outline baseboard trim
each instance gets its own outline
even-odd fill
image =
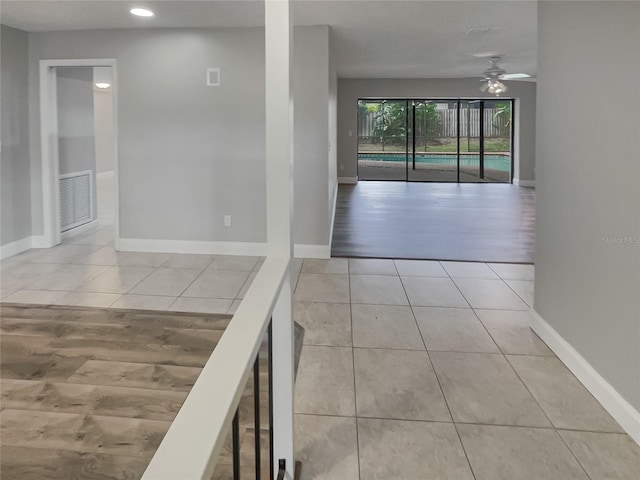
[[[39,236],[31,236],[31,247],[29,248],[50,248],[54,246],[55,245],[50,245],[47,241],[45,236],[41,235],[37,235]]]
[[[612,416],[631,437],[640,445],[640,413],[615,390],[589,363],[585,358],[536,312],[531,310],[531,327],[567,367]]]
[[[265,256],[267,252],[267,243],[254,242],[237,242],[203,241],[171,240],[147,239],[141,239],[119,238],[119,250],[126,251],[160,253],[214,254],[229,255]]]
[[[88,232],[93,230],[97,230],[98,224],[97,219],[91,221],[87,223],[66,231],[61,233],[61,240],[65,240]]]
[[[354,177],[338,177],[338,183],[341,184],[357,184],[358,181],[358,177],[356,176]]]
[[[517,186],[529,188],[535,188],[535,180],[527,180],[513,179],[513,184]]]
[[[306,258],[329,259],[330,257],[330,245],[320,245],[298,244],[294,244],[294,258]]]
[[[214,254],[225,255],[267,256],[267,244],[256,242],[230,242],[208,241],[167,240],[151,239],[141,239],[119,238],[119,250],[124,251],[160,253]],[[330,245],[323,245],[294,244],[294,256],[298,258],[330,258]]]
[[[3,259],[10,257],[32,248],[32,237],[30,236],[1,246],[0,247],[0,258]]]
[[[46,243],[44,236],[31,236],[0,246],[0,259],[4,259],[16,255],[32,248],[47,248],[52,247]]]

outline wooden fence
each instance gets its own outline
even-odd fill
[[[416,136],[434,138],[457,138],[457,108],[439,110],[435,111],[436,121],[430,120],[416,121]],[[484,112],[484,136],[490,138],[502,137],[507,138],[511,135],[509,115],[496,115],[498,109],[486,108]],[[480,109],[472,109],[460,108],[460,137],[480,137]],[[361,139],[368,138],[381,141],[380,135],[375,135],[375,126],[379,112],[368,112],[363,115],[359,115],[358,122],[358,135]],[[397,136],[398,131],[395,135],[391,133],[392,137]]]

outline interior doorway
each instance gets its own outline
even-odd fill
[[[45,241],[47,248],[86,234],[99,234],[101,238],[109,237],[109,243],[117,244],[118,234],[116,73],[115,60],[105,59],[101,60],[44,60],[40,62],[41,133],[43,188],[43,213]]]
[[[358,180],[477,183],[511,183],[513,177],[512,132],[513,99],[481,99],[477,100],[445,99],[362,99],[358,101]]]

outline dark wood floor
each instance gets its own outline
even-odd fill
[[[394,258],[488,262],[534,263],[535,190],[507,184],[416,183],[364,181],[354,185],[339,185],[332,248],[332,256]]]
[[[28,306],[1,304],[1,391],[2,395],[0,431],[2,452],[0,478],[5,479],[135,479],[140,478],[229,321],[230,316],[43,306]],[[253,407],[252,384],[250,380],[240,405],[241,435],[247,451],[253,451]],[[265,364],[261,373],[261,393],[264,445],[268,445],[268,381]],[[230,447],[222,454],[215,479],[230,479]],[[243,452],[243,468],[248,470],[252,460]]]

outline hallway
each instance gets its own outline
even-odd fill
[[[529,307],[532,303],[534,267],[526,265],[336,258],[329,260],[305,260],[295,294],[295,318],[307,329],[295,393],[297,458],[303,462],[303,480],[368,480],[396,478],[406,480],[543,480],[601,479],[636,480],[640,465],[640,449],[528,326]]]

